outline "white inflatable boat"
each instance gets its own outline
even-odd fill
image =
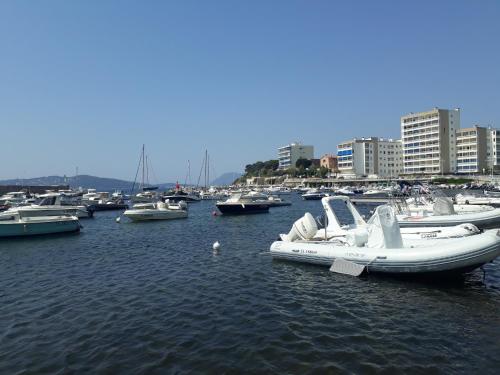
[[[368,228],[367,236],[357,233],[357,230],[350,231],[345,238],[333,239],[326,241],[311,241],[317,231],[311,221],[297,224],[295,228],[301,232],[296,236],[305,236],[306,240],[284,241],[277,241],[272,244],[270,249],[271,255],[275,258],[331,266],[332,271],[343,272],[337,269],[362,269],[359,273],[342,272],[359,275],[362,271],[405,274],[448,273],[461,273],[470,271],[484,264],[493,260],[500,255],[500,233],[496,230],[488,230],[481,233],[466,237],[447,239],[431,239],[410,245],[402,238],[397,219],[392,208],[386,205],[377,207],[371,224]]]
[[[312,239],[313,241],[329,240],[333,238],[339,239],[346,236],[351,231],[356,230],[359,236],[363,232],[367,235],[370,221],[367,223],[347,196],[331,196],[322,198],[322,204],[325,212],[326,224],[326,228],[318,229]],[[473,224],[463,223],[458,225],[449,227],[413,227],[401,228],[401,234],[403,239],[407,241],[415,241],[431,239],[450,238],[455,238],[473,235],[479,233],[479,229]],[[335,211],[334,205],[343,205],[347,210],[346,214],[351,214],[353,223],[346,225],[342,225]],[[294,235],[305,229],[297,229],[297,226],[301,226],[302,220],[297,221],[289,234],[281,234],[280,237],[283,241],[289,242],[298,239],[304,240],[305,236],[300,236]],[[314,220],[311,215],[305,215],[303,220]],[[308,225],[306,221],[303,225]],[[317,225],[313,222],[311,225]]]
[[[399,213],[397,217],[401,228],[412,227],[428,227],[433,226],[438,227],[458,225],[462,223],[469,223],[474,225],[481,229],[496,228],[500,228],[500,208],[496,208],[467,213],[457,214],[450,198],[438,197],[433,205],[433,210],[432,214],[427,211]]]

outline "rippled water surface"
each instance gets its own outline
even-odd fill
[[[189,219],[146,223],[115,222],[117,212],[97,213],[94,219],[82,221],[84,228],[80,234],[0,242],[0,374],[108,373],[113,374],[158,373],[330,373],[353,372],[357,373],[398,372],[423,373],[496,373],[500,367],[500,261],[487,265],[484,284],[482,271],[476,271],[462,281],[451,283],[431,283],[370,275],[362,278],[333,274],[327,268],[272,260],[267,253],[273,240],[306,211],[320,214],[320,201],[303,202],[293,195],[294,206],[272,209],[269,214],[234,217],[213,217],[214,202],[201,202],[190,205]],[[222,244],[219,255],[213,255],[211,244],[217,240]]]

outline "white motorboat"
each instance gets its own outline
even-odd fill
[[[40,196],[40,200],[39,203],[30,205],[13,207],[0,213],[0,220],[9,220],[18,213],[22,213],[22,215],[26,217],[49,216],[75,216],[78,218],[88,218],[93,216],[93,211],[88,209],[86,206],[74,206],[65,204],[62,193],[49,193]]]
[[[186,203],[182,201],[177,203],[169,202],[158,202],[152,205],[142,206],[142,208],[135,208],[125,211],[123,215],[134,221],[163,220],[178,219],[183,218],[187,218],[188,214],[187,207]]]
[[[20,191],[18,192],[9,192],[1,196],[0,197],[0,205],[4,205],[15,206],[20,205],[27,199],[27,195],[24,191]]]
[[[284,200],[280,197],[272,195],[268,197],[268,202],[270,203],[270,207],[277,207],[290,206],[292,203],[288,201]]]
[[[277,241],[272,244],[270,249],[271,255],[275,258],[331,266],[332,271],[356,275],[360,275],[363,271],[388,273],[409,274],[465,273],[497,258],[500,254],[500,235],[498,230],[489,230],[471,236],[458,238],[428,240],[409,245],[403,240],[396,216],[390,206],[385,205],[377,207],[374,219],[368,229],[368,233],[366,237],[358,235],[354,232],[344,241],[337,239],[326,241],[311,241],[318,229],[314,227],[315,221],[309,221],[307,226],[298,227],[301,234],[309,240],[303,241]]]
[[[319,190],[320,189],[313,188],[311,189],[310,189],[305,193],[301,195],[304,200],[319,200],[329,195],[329,194]]]
[[[406,227],[418,227],[441,226],[454,226],[463,223],[470,223],[476,225],[479,229],[496,228],[500,227],[500,208],[494,208],[486,210],[480,210],[476,212],[465,212],[458,215],[450,198],[439,197],[434,201],[432,213],[428,211],[408,212],[402,212],[397,214],[398,221],[401,228]]]
[[[80,229],[80,224],[77,217],[73,216],[46,216],[26,217],[21,213],[17,213],[9,220],[4,220],[0,221],[0,238],[11,237],[20,237],[38,235],[52,234],[68,232],[78,232]]]

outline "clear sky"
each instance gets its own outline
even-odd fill
[[[205,148],[209,150],[215,172],[242,171],[245,164],[277,157],[276,148],[295,140],[314,145],[316,156],[329,152],[334,153],[339,142],[354,137],[369,136],[398,137],[400,115],[433,108],[462,108],[462,127],[474,124],[500,126],[500,1],[335,1],[331,0],[125,1],[49,1],[2,0],[0,6],[0,178],[24,178],[48,175],[74,175],[77,165],[81,174],[134,179],[141,145],[145,143],[159,182],[184,180],[190,159],[193,180],[197,179]]]

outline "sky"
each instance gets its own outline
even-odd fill
[[[212,175],[233,171],[242,172],[246,164],[276,158],[278,147],[294,141],[315,145],[315,157],[336,152],[336,144],[354,137],[373,136],[399,138],[401,115],[433,108],[461,108],[462,128],[475,124],[500,127],[500,2],[495,0],[473,1],[377,1],[289,0],[165,1],[47,0],[41,1],[1,0],[0,8],[0,179],[37,177],[48,175],[74,175],[77,165],[79,173],[134,180],[141,147],[144,143],[159,182],[185,180],[190,160],[192,180],[197,180],[206,148],[210,154]]]

